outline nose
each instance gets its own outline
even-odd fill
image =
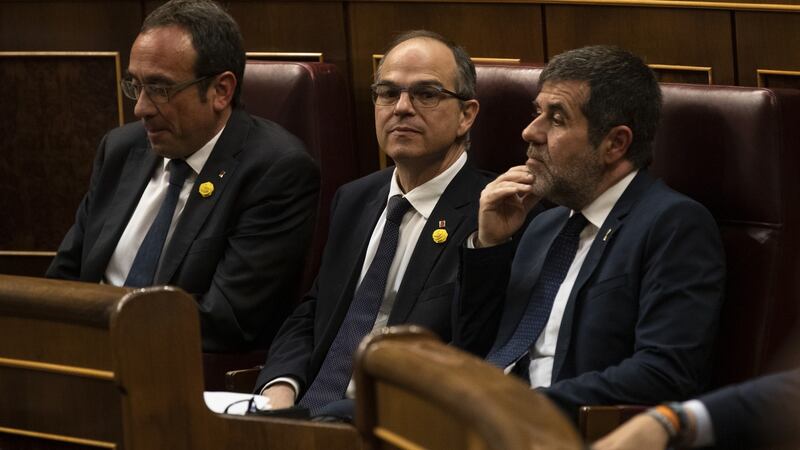
[[[536,144],[542,144],[546,143],[546,134],[543,129],[541,125],[541,120],[544,115],[538,115],[529,123],[527,127],[523,129],[522,133],[522,137],[526,142]]]
[[[415,112],[414,106],[412,102],[410,94],[406,91],[400,93],[400,96],[394,108],[394,115],[405,115],[414,114]]]
[[[135,105],[134,110],[134,115],[140,119],[153,116],[157,114],[158,110],[154,103],[151,101],[143,89],[140,93]]]

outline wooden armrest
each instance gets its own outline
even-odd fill
[[[612,406],[584,406],[580,408],[579,415],[579,431],[586,442],[593,442],[611,432],[617,427],[636,415],[644,411],[650,407],[639,405],[614,405]]]
[[[225,388],[227,391],[249,393],[253,391],[258,376],[263,366],[259,365],[248,369],[234,370],[226,372],[225,377]]]

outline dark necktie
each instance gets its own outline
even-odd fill
[[[148,231],[136,255],[124,285],[131,287],[142,287],[152,285],[160,257],[176,207],[180,192],[187,177],[191,171],[190,167],[184,160],[172,159],[167,165],[167,170],[170,174],[169,183],[166,195],[155,218]]]
[[[496,342],[485,359],[490,363],[501,368],[507,367],[512,363],[518,360],[528,352],[531,346],[538,338],[548,321],[555,297],[575,257],[579,242],[580,233],[589,221],[581,214],[577,213],[570,218],[552,243],[544,262],[540,276],[533,290],[524,314],[510,339],[504,343]],[[527,367],[523,370],[527,374]]]
[[[383,300],[387,277],[397,248],[400,224],[405,213],[411,206],[406,198],[396,195],[389,199],[385,223],[376,253],[361,283],[355,293],[346,315],[315,379],[299,403],[309,408],[312,414],[329,403],[343,398],[352,373],[353,354],[360,340],[368,334],[374,325],[379,308]]]

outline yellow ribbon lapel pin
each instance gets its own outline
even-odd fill
[[[439,222],[438,227],[432,234],[432,238],[435,243],[440,244],[445,243],[448,238],[448,233],[446,229],[446,222],[443,218]]]
[[[199,194],[204,198],[210,197],[213,193],[214,191],[214,187],[213,183],[209,182],[205,182],[201,184],[200,185],[198,189]]]

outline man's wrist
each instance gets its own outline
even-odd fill
[[[260,395],[264,396],[266,391],[270,388],[279,385],[283,385],[289,388],[293,391],[295,403],[299,392],[299,383],[295,380],[289,377],[279,377],[268,382],[260,391]]]
[[[472,242],[474,248],[488,248],[498,246],[511,241],[511,237],[494,242],[488,242],[480,239],[480,234],[481,233],[477,232],[474,234],[474,238]]]
[[[693,421],[693,416],[686,411],[681,403],[675,402],[670,402],[655,407],[648,410],[646,414],[655,419],[663,427],[669,438],[668,440],[670,447],[681,448],[690,447],[695,439],[695,427]]]

